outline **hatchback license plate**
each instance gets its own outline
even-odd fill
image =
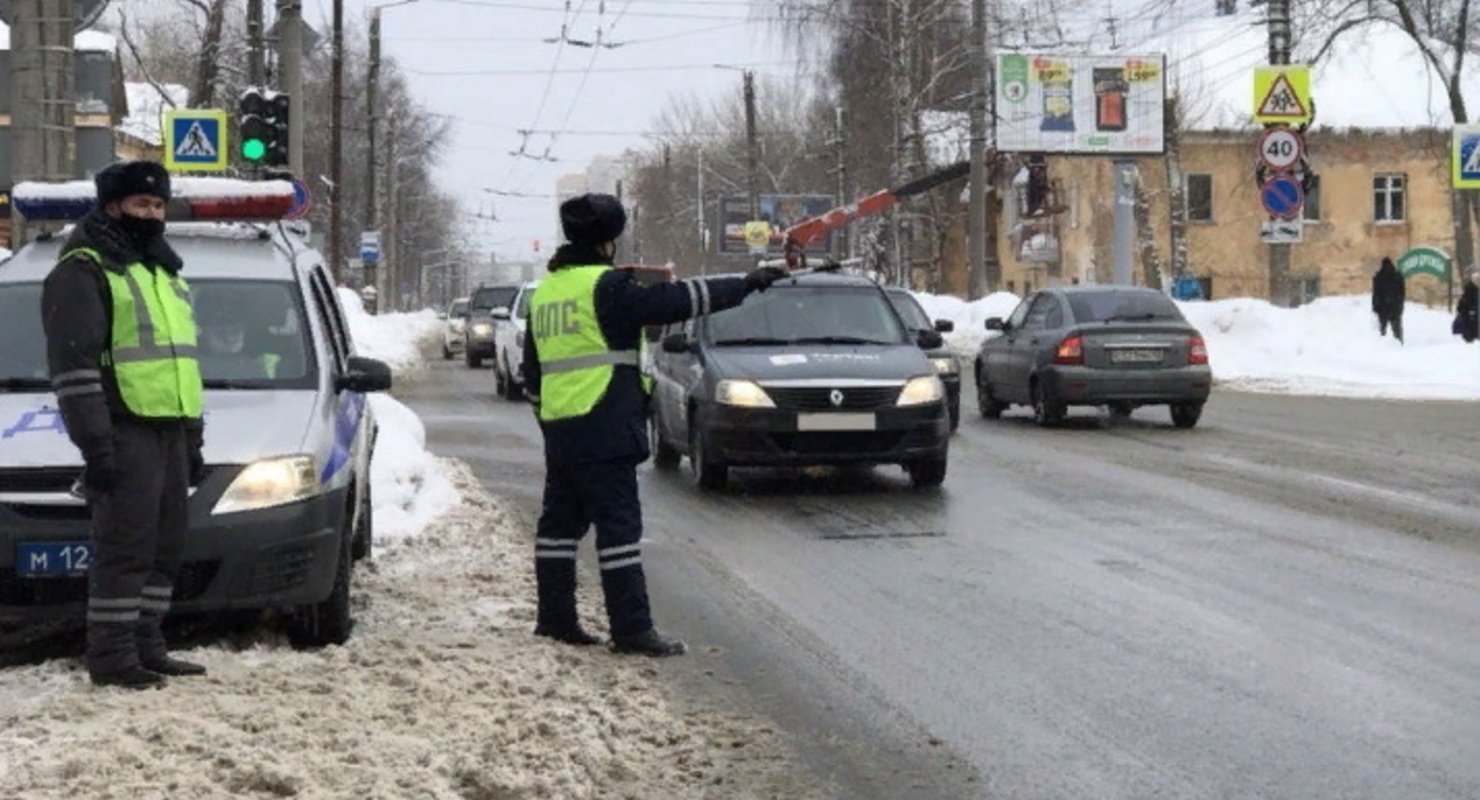
[[[1156,349],[1119,349],[1110,351],[1110,360],[1115,363],[1159,363],[1164,360],[1163,351]]]
[[[17,546],[16,557],[16,573],[22,577],[76,576],[85,573],[91,565],[91,550],[89,542],[46,542],[42,543],[22,543]]]
[[[876,416],[871,413],[805,413],[797,415],[797,431],[873,431],[877,428]]]

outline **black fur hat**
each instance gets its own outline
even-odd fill
[[[99,207],[135,195],[151,195],[167,202],[171,199],[171,183],[169,174],[161,164],[151,161],[138,160],[112,164],[97,173],[95,180]]]
[[[599,245],[616,240],[625,230],[627,215],[621,203],[616,197],[606,194],[585,194],[566,201],[560,207],[561,224],[566,239],[573,244],[584,245]]]

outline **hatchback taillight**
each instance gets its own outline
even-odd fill
[[[1188,361],[1189,365],[1209,365],[1208,353],[1204,339],[1199,335],[1194,335],[1189,339],[1188,348]]]
[[[1060,365],[1081,365],[1085,364],[1082,337],[1075,335],[1066,338],[1060,343],[1055,354],[1054,363]]]

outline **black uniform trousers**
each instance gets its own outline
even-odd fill
[[[548,461],[542,513],[537,527],[536,558],[540,626],[564,630],[577,625],[576,594],[577,547],[589,527],[595,524],[597,553],[611,636],[619,638],[642,634],[653,628],[640,552],[642,525],[635,459],[627,458],[593,462]]]
[[[113,430],[114,460],[120,476],[116,488],[93,500],[92,563],[89,575],[86,664],[90,672],[97,674],[120,671],[167,655],[161,624],[170,604],[188,526],[187,512],[189,476],[188,438],[184,422],[147,423],[115,418]]]
[[[1403,333],[1402,314],[1390,314],[1379,314],[1380,331],[1380,335],[1386,336],[1389,328],[1391,327],[1394,337],[1402,343],[1404,338]]]

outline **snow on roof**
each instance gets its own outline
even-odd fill
[[[115,36],[105,32],[90,29],[78,32],[74,38],[74,49],[84,51],[94,51],[115,52],[117,48],[117,40]],[[8,25],[0,21],[0,49],[10,49],[10,34]]]
[[[292,196],[295,190],[290,182],[281,180],[251,181],[230,178],[174,177],[171,181],[171,188],[174,196],[184,199],[202,198],[221,199],[258,198]],[[15,198],[33,198],[39,200],[72,200],[95,199],[96,187],[92,180],[76,180],[55,183],[23,182],[16,185],[12,193]]]
[[[1452,123],[1443,83],[1428,68],[1418,48],[1405,33],[1390,24],[1376,23],[1345,33],[1312,71],[1312,93],[1317,108],[1313,128],[1388,128],[1445,127]],[[1188,20],[1136,46],[1137,51],[1167,53],[1169,91],[1180,91],[1185,101],[1184,118],[1189,129],[1197,130],[1252,128],[1253,70],[1267,63],[1267,32],[1261,9],[1247,9],[1234,16]],[[1467,96],[1480,91],[1480,68],[1467,68],[1462,83]],[[1306,41],[1296,47],[1295,62],[1312,57],[1322,41]]]
[[[177,84],[164,84],[160,86],[170,102],[152,84],[130,82],[125,84],[129,114],[118,126],[119,131],[153,145],[161,145],[163,141],[161,126],[162,113],[172,107],[184,107],[188,104],[189,89]]]

